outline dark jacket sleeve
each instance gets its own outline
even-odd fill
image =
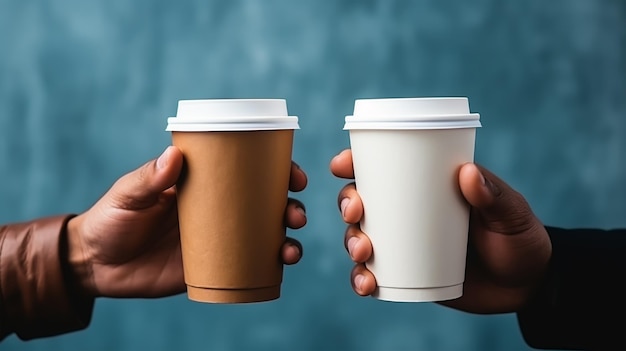
[[[517,315],[524,339],[531,347],[547,349],[602,350],[626,350],[626,230],[569,230],[547,227],[553,246],[553,252],[548,273],[543,285],[531,302]]]
[[[94,300],[88,297],[80,296],[75,288],[64,257],[66,257],[67,243],[65,227],[71,216],[68,215],[41,219],[29,222],[0,226],[0,340],[12,333],[16,333],[18,337],[24,340],[55,335],[85,328],[90,323]]]

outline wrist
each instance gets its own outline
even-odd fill
[[[82,236],[83,230],[83,225],[82,214],[71,219],[67,225],[67,262],[70,276],[75,288],[81,294],[91,297],[96,297],[96,291],[94,285],[93,272],[88,251],[85,247]]]

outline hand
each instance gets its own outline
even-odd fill
[[[70,220],[68,224],[68,258],[79,286],[85,294],[96,297],[160,297],[185,292],[178,227],[175,186],[182,168],[183,156],[177,147],[168,147],[161,156],[119,179],[107,193],[88,211]],[[304,206],[297,200],[289,199],[285,215],[285,226],[296,229],[306,225]],[[298,241],[287,237],[281,252],[283,263],[296,264],[302,256],[302,247]],[[306,186],[307,180],[306,175],[296,164],[292,162],[290,184],[290,191],[302,191]]]
[[[461,167],[459,174],[459,182],[462,194],[471,206],[468,255],[463,296],[459,299],[442,302],[446,306],[473,313],[501,313],[517,311],[522,307],[540,283],[546,270],[552,251],[550,239],[542,223],[535,217],[525,199],[500,179],[485,169],[475,164],[466,164]],[[354,183],[350,183],[339,192],[338,201],[343,220],[348,224],[344,242],[351,258],[356,263],[351,275],[352,286],[356,293],[363,296],[372,294],[376,288],[376,280],[372,273],[366,269],[364,264],[373,253],[372,245],[366,234],[359,229],[359,222],[363,215],[363,206]],[[334,158],[330,164],[331,172],[338,177],[350,179],[354,178],[351,150],[345,150]]]

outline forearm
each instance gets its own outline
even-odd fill
[[[0,226],[0,339],[15,332],[23,340],[55,335],[85,328],[89,324],[93,307],[93,298],[83,295],[75,283],[67,258],[68,245],[66,231],[66,225],[71,216],[59,216],[23,223]]]
[[[553,252],[548,273],[541,289],[518,315],[523,335],[528,344],[536,348],[559,349],[622,349],[626,347],[626,230],[569,230],[547,227],[552,242]]]

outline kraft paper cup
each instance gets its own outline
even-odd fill
[[[469,221],[469,208],[460,191],[458,181],[459,168],[465,163],[473,161],[476,128],[481,126],[478,114],[470,113],[467,98],[403,98],[399,99],[368,99],[356,101],[353,116],[346,116],[344,129],[349,130],[352,151],[356,185],[363,202],[364,212],[361,228],[371,240],[374,253],[365,266],[375,275],[378,287],[373,296],[382,300],[405,302],[437,301],[453,299],[462,296],[465,271],[467,240]]]
[[[283,266],[280,257],[280,250],[285,239],[284,214],[287,203],[294,129],[298,129],[298,117],[288,116],[285,100],[185,100],[179,101],[177,116],[169,118],[167,130],[172,132],[173,145],[181,149],[184,157],[183,171],[177,185],[177,199],[184,274],[189,299],[201,302],[224,303],[240,303],[267,301],[279,298]]]

